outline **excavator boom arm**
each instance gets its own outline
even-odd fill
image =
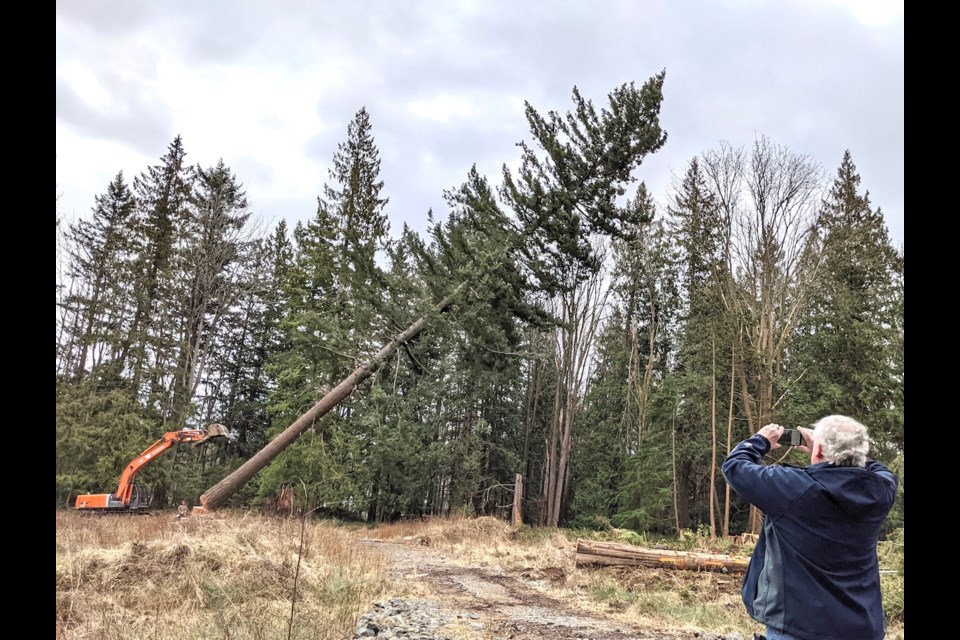
[[[141,453],[129,463],[122,473],[116,494],[117,498],[125,503],[129,501],[133,478],[142,468],[175,444],[186,442],[202,442],[211,437],[204,429],[185,429],[178,431],[168,432]]]
[[[131,461],[122,473],[116,494],[82,494],[77,496],[75,507],[82,510],[103,511],[141,510],[150,505],[148,500],[144,503],[132,480],[142,468],[174,445],[186,442],[201,443],[216,437],[232,437],[229,431],[223,424],[213,423],[205,429],[183,429],[166,433]]]

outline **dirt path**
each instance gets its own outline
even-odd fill
[[[551,580],[563,581],[564,577],[562,569],[529,570],[514,572],[488,566],[459,566],[443,553],[427,546],[389,541],[365,540],[363,542],[384,555],[394,578],[406,588],[408,594],[381,604],[362,621],[354,638],[369,637],[418,638],[424,640],[744,640],[738,633],[725,636],[701,632],[642,629],[596,612],[586,611],[577,600],[559,600],[548,593]]]

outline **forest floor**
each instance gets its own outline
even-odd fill
[[[94,516],[58,510],[56,514],[56,627],[58,640],[343,640],[362,638],[425,640],[749,640],[763,630],[747,616],[740,598],[741,574],[654,567],[577,566],[575,553],[580,536],[656,548],[748,557],[751,549],[696,535],[670,541],[615,529],[598,533],[511,525],[492,517],[456,517],[406,521],[375,526],[257,515],[248,511],[228,511],[181,519],[170,513],[147,517]],[[887,640],[903,640],[902,620],[887,635]]]
[[[400,540],[361,540],[384,557],[392,577],[404,590],[393,606],[394,611],[417,609],[433,628],[427,636],[422,628],[420,637],[457,640],[743,640],[753,637],[751,632],[716,633],[689,628],[664,629],[661,622],[632,616],[622,598],[612,597],[596,602],[597,586],[594,580],[572,575],[568,566],[506,569],[484,561],[476,562],[445,550],[433,549],[423,537],[408,537]],[[619,580],[633,580],[632,589],[644,589],[643,580],[661,583],[666,579],[675,582],[678,591],[715,590],[710,599],[722,598],[739,607],[739,581],[736,576],[638,568],[627,571],[619,571]],[[605,572],[617,571],[606,567]]]

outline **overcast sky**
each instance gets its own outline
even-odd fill
[[[820,164],[832,179],[848,149],[873,206],[882,209],[894,244],[903,245],[904,129],[904,24],[902,0],[433,0],[204,1],[57,0],[56,146],[58,214],[70,220],[87,214],[119,170],[128,182],[160,160],[175,137],[180,134],[190,163],[209,167],[222,159],[244,185],[254,214],[271,223],[285,218],[291,225],[314,216],[335,150],[359,108],[367,107],[381,159],[381,174],[394,236],[405,222],[422,235],[430,208],[440,220],[447,214],[442,191],[460,186],[472,165],[498,185],[503,165],[515,166],[520,156],[515,143],[530,139],[522,104],[527,100],[541,113],[570,110],[572,88],[603,107],[611,90],[629,81],[640,85],[663,69],[666,73],[660,121],[669,138],[636,172],[660,205],[666,204],[671,184],[694,157],[726,143],[749,149],[760,135]]]

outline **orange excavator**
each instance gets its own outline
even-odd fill
[[[75,504],[77,510],[100,512],[143,512],[150,507],[150,497],[142,486],[133,483],[133,479],[140,470],[158,456],[176,444],[191,442],[198,445],[214,438],[231,436],[229,430],[223,425],[214,423],[205,428],[193,429],[185,428],[178,431],[168,432],[141,453],[129,463],[122,473],[117,491],[112,494],[84,494],[77,497]]]

